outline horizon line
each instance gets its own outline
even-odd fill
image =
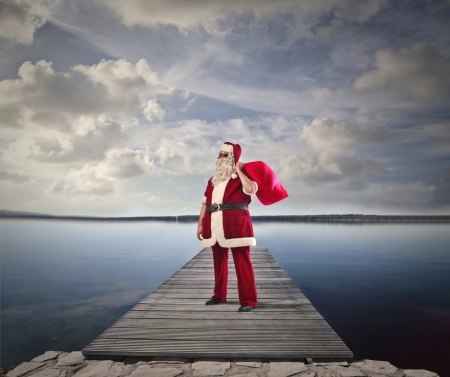
[[[318,222],[322,221],[331,222],[343,221],[362,222],[384,222],[388,221],[397,222],[416,222],[420,221],[429,222],[450,222],[450,215],[375,215],[371,214],[367,215],[363,214],[319,214],[315,215],[251,215],[252,220],[261,221],[275,221]],[[199,215],[179,215],[157,216],[91,216],[69,215],[56,215],[22,211],[0,210],[0,218],[11,219],[49,219],[99,221],[152,221],[187,222],[198,221]]]

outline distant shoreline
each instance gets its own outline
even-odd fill
[[[324,223],[335,223],[339,222],[348,223],[390,223],[394,222],[421,223],[427,223],[431,222],[436,223],[450,222],[450,215],[386,215],[340,214],[332,214],[328,215],[289,215],[259,216],[251,216],[253,222],[290,222],[301,223],[305,222]],[[31,219],[54,220],[98,221],[130,221],[134,222],[139,221],[149,221],[178,222],[187,223],[198,222],[199,215],[161,216],[118,217],[75,216],[66,216],[6,210],[0,210],[0,218],[5,219]]]

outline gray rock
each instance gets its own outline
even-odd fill
[[[62,352],[60,351],[46,351],[44,354],[34,358],[30,361],[37,362],[44,362],[53,359],[57,358]]]
[[[193,376],[207,376],[224,375],[225,373],[231,366],[230,362],[212,361],[197,361],[192,364]]]
[[[249,372],[251,373],[243,374],[234,375],[231,377],[259,377],[259,375],[253,372]]]
[[[262,362],[258,361],[236,361],[235,359],[235,364],[238,366],[244,366],[249,367],[258,368],[262,366]]]
[[[303,362],[270,362],[270,366],[268,376],[271,377],[286,377],[309,370],[308,369]]]
[[[376,374],[381,374],[385,375],[392,374],[396,372],[398,368],[397,368],[388,362],[387,361],[367,360],[363,360],[365,361],[352,363],[351,366],[360,368],[362,370],[369,373]]]
[[[23,362],[15,368],[14,369],[9,371],[6,376],[9,377],[17,377],[22,376],[32,371],[42,367],[46,364],[43,363],[35,362]]]
[[[339,374],[344,377],[349,377],[364,376],[364,375],[361,370],[355,367],[347,367],[332,365],[328,366],[325,366],[325,368],[329,369]]]
[[[153,367],[149,365],[143,365],[135,369],[132,373],[127,376],[130,377],[174,377],[183,373],[183,370],[178,368],[166,367]]]
[[[340,377],[340,375],[336,372],[332,371],[328,371],[326,372],[320,372],[316,373],[316,376],[319,377]]]
[[[152,361],[149,362],[149,364],[157,364],[161,363],[170,364],[179,364],[188,363],[189,361],[190,360],[186,358],[166,357],[154,357]]]
[[[295,377],[315,377],[315,372],[310,371],[306,371],[299,374],[296,374]]]
[[[113,361],[109,360],[104,360],[102,361],[89,361],[86,366],[79,370],[74,374],[74,377],[103,377],[101,376],[110,377],[117,377],[121,376],[123,368],[123,363],[117,363]]]
[[[63,351],[62,353],[58,355],[58,360],[61,359],[61,358],[66,356],[70,354],[70,352],[65,352]]]
[[[152,360],[152,358],[150,357],[137,357],[127,356],[122,359],[122,362],[125,364],[134,365],[138,363],[146,363]]]
[[[50,367],[48,367],[44,369],[32,374],[31,377],[64,377],[67,375],[67,371],[55,369]]]
[[[56,365],[58,367],[71,366],[75,366],[81,364],[85,362],[85,358],[82,354],[81,351],[76,351],[69,353],[69,354],[58,358],[58,361]]]
[[[404,374],[409,377],[439,377],[436,373],[421,369],[417,370],[407,369],[409,370],[404,370]]]
[[[319,366],[312,366],[307,368],[309,373],[314,373],[319,377],[335,377],[340,376],[338,372],[325,368],[327,367]]]

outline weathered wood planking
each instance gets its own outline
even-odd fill
[[[83,355],[96,357],[139,356],[153,356],[199,358],[205,357],[236,358],[298,359],[303,358],[353,358],[353,354],[339,337],[277,263],[267,249],[251,248],[251,254],[258,294],[258,308],[250,312],[238,312],[239,304],[236,279],[233,260],[230,253],[229,266],[228,303],[205,307],[205,301],[213,295],[214,275],[211,248],[205,248],[158,288],[146,297],[95,340],[82,350]]]

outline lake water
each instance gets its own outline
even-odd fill
[[[266,247],[290,277],[354,353],[356,358],[387,360],[399,368],[422,368],[434,371],[443,376],[450,376],[450,239],[450,224],[321,224],[299,223],[255,223],[254,228],[258,247]],[[149,222],[101,222],[34,220],[1,220],[1,366],[11,366],[30,359],[49,350],[81,350],[149,293],[154,290],[201,250],[201,244],[196,238],[196,223],[184,224]]]

